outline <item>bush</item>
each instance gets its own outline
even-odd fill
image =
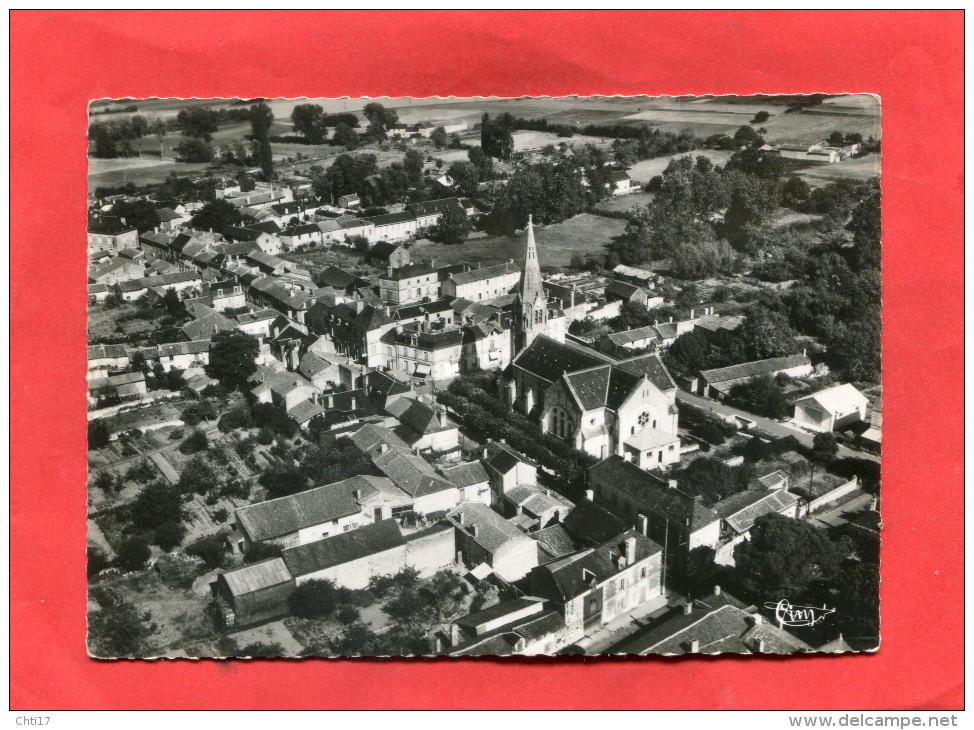
[[[181,428],[175,428],[170,432],[169,437],[170,440],[173,441],[181,440],[183,438],[185,431]]]
[[[200,455],[196,455],[187,462],[182,471],[177,487],[182,494],[198,493],[204,494],[217,484],[217,475],[208,462]]]
[[[337,603],[335,585],[331,580],[317,580],[313,579],[299,585],[288,598],[288,608],[293,615],[304,618],[323,618],[329,616],[335,609]]]
[[[121,569],[127,571],[133,571],[142,569],[151,556],[151,551],[148,543],[145,537],[141,535],[134,535],[124,540],[119,547],[115,561],[115,565]]]
[[[94,419],[88,423],[87,437],[89,450],[98,450],[108,446],[111,432],[106,423],[103,419]]]
[[[151,465],[147,459],[141,459],[128,469],[125,475],[125,480],[132,481],[142,484],[149,483],[156,475],[156,469]]]
[[[224,539],[218,536],[208,536],[192,543],[186,547],[184,551],[187,555],[191,555],[200,558],[208,569],[215,569],[223,566],[227,556],[227,547]]]
[[[216,412],[212,404],[208,401],[204,400],[190,405],[183,410],[181,414],[181,420],[188,425],[194,426],[204,421],[214,420],[216,417]]]
[[[250,409],[245,405],[241,405],[223,414],[218,421],[218,429],[222,432],[226,433],[235,429],[247,429],[253,427],[253,419]]]
[[[229,514],[227,509],[223,508],[218,508],[220,509],[215,510],[212,516],[214,521],[221,524],[226,522],[229,518]]]
[[[87,576],[91,578],[112,565],[105,551],[98,546],[89,544],[87,547]]]
[[[167,522],[158,526],[154,533],[154,543],[167,553],[180,545],[185,537],[187,531],[183,524],[178,522]]]
[[[351,606],[343,606],[337,613],[336,617],[341,624],[349,625],[354,623],[360,619],[360,614],[359,610]]]
[[[199,575],[204,564],[202,560],[195,556],[177,554],[160,556],[154,567],[163,582],[170,586],[185,589],[191,587],[195,579]]]
[[[157,480],[144,487],[132,503],[130,509],[132,525],[139,530],[151,531],[164,524],[181,522],[183,514],[181,500],[179,492],[175,487],[161,480]]]
[[[183,454],[194,454],[207,449],[209,445],[208,438],[204,432],[198,429],[193,429],[180,446],[179,449]]]
[[[274,432],[270,427],[265,427],[260,430],[256,439],[259,444],[267,446],[273,443],[274,439]]]

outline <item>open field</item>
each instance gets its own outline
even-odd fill
[[[130,182],[138,186],[164,182],[169,175],[174,172],[181,176],[192,176],[207,168],[207,163],[183,163],[147,157],[143,158],[89,159],[88,189],[92,193],[98,186],[112,187],[124,185]],[[98,163],[99,171],[92,171],[93,163]]]
[[[631,194],[611,197],[599,203],[596,207],[597,210],[611,212],[624,212],[637,205],[644,205],[650,202],[654,199],[655,195],[651,193],[641,192]]]
[[[694,151],[639,161],[628,171],[631,178],[641,183],[649,182],[655,175],[661,175],[669,164],[671,160],[689,156],[693,157],[706,156],[716,165],[724,165],[730,158],[733,152],[722,150],[694,150]]]
[[[625,227],[625,221],[583,213],[561,223],[547,226],[534,226],[541,266],[546,269],[556,269],[567,267],[573,255],[596,255],[600,257],[606,253],[605,246],[622,233]],[[464,261],[490,263],[513,259],[517,262],[523,261],[526,238],[521,234],[514,237],[488,237],[457,245],[448,245],[433,243],[416,244],[409,250],[413,260],[434,259],[438,262],[449,263]]]
[[[797,174],[813,187],[820,187],[839,180],[867,180],[871,178],[880,176],[881,155],[872,154],[859,158],[851,158],[835,164],[826,164],[811,166],[801,170]]]

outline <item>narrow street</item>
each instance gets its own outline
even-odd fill
[[[737,416],[751,420],[763,430],[770,434],[781,437],[794,436],[803,447],[811,448],[813,444],[813,435],[791,427],[768,418],[758,416],[734,407],[677,389],[677,401],[724,416]],[[869,453],[853,449],[840,445],[838,451],[838,458],[859,458],[879,463],[879,457]]]

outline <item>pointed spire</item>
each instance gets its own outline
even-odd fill
[[[527,244],[521,284],[522,301],[526,305],[534,302],[539,296],[543,296],[542,285],[542,280],[533,228],[533,218],[529,214],[527,226]]]

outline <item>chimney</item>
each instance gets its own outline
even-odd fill
[[[690,310],[689,319],[694,319],[695,311],[696,310],[692,309]]]
[[[673,322],[673,318],[671,315],[669,318],[669,323],[672,323]]]
[[[807,356],[807,349],[805,348],[804,347],[802,352],[803,356]]]
[[[450,642],[451,646],[455,646],[460,643],[459,626],[455,623],[450,624]]]
[[[625,542],[625,556],[627,565],[633,565],[636,560],[636,545],[637,541],[635,537],[628,537]]]
[[[441,408],[442,409],[438,409],[437,413],[439,424],[441,428],[445,428],[447,425],[447,415],[445,409]]]
[[[688,602],[688,603],[684,605],[683,610],[684,615],[691,615],[692,613],[692,602]]]
[[[713,592],[714,596],[720,596],[721,594],[721,589],[720,585],[715,585],[713,589]]]
[[[477,525],[471,525],[470,528],[470,533],[472,537],[476,538],[478,535],[478,529]]]
[[[379,453],[381,454],[385,454],[388,450],[388,444],[384,442],[379,444]]]
[[[391,310],[391,306],[387,304],[384,308],[385,315],[390,318],[392,313]]]
[[[690,645],[689,649],[690,653],[695,653],[699,652],[700,648],[700,644],[699,639],[693,639],[690,641]]]
[[[464,515],[463,511],[459,511],[456,516],[457,522],[460,526],[464,525]]]
[[[489,457],[488,450],[487,446],[484,446],[482,450],[482,459],[487,460]]]
[[[349,409],[353,411],[357,410],[357,398],[353,396],[351,399],[351,409]]]
[[[436,267],[436,263],[435,259],[432,259],[430,263],[431,268],[435,269]]]
[[[753,615],[753,622],[754,626],[761,626],[764,622],[764,617],[758,613]]]
[[[393,274],[393,268],[391,264],[390,264],[387,269],[387,275],[390,279],[391,278]]]
[[[758,643],[758,652],[763,654],[766,650],[765,646],[766,648],[765,639],[761,638]]]
[[[640,533],[644,536],[648,536],[648,519],[646,515],[642,514],[638,514],[637,519]]]
[[[585,491],[585,499],[591,502],[594,502],[594,490],[589,489]]]
[[[677,480],[673,479],[669,479],[668,481],[667,479],[668,487],[671,489],[676,489],[678,485]]]
[[[354,498],[357,502],[361,500],[361,490],[357,488],[356,488],[353,493]]]
[[[329,394],[327,398],[327,408],[330,409],[334,408],[334,398],[333,394]]]

